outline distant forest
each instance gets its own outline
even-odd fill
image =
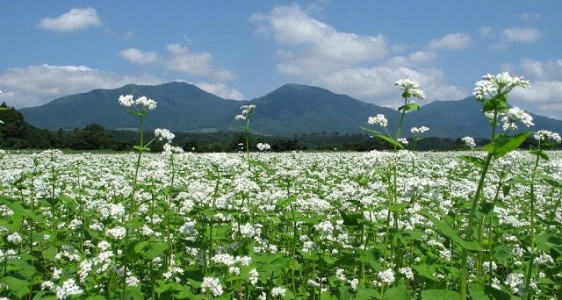
[[[83,151],[130,151],[138,141],[138,131],[108,130],[98,124],[90,124],[83,128],[76,128],[72,130],[65,130],[51,131],[44,129],[40,129],[26,122],[22,114],[2,103],[0,107],[0,119],[3,123],[0,127],[0,149],[9,150],[34,149],[63,149]],[[390,149],[390,145],[382,140],[372,137],[367,133],[361,134],[341,134],[337,132],[312,132],[312,133],[297,135],[289,137],[283,136],[275,136],[251,135],[249,143],[252,151],[257,151],[256,143],[268,143],[271,147],[271,151],[279,152],[288,151],[324,151],[328,150],[349,151],[365,151]],[[175,132],[174,145],[182,147],[185,151],[194,152],[236,152],[242,150],[241,146],[245,139],[243,131],[219,131],[217,132]],[[422,151],[435,150],[442,151],[467,149],[459,139],[432,137],[427,137],[415,142],[415,149]],[[151,143],[151,151],[158,152],[162,150],[162,143]],[[148,131],[145,136],[150,139],[153,133]],[[523,147],[527,147],[534,141],[530,140]],[[409,148],[413,147],[414,142],[410,141]],[[481,145],[486,141],[476,141]]]

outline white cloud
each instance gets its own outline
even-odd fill
[[[62,32],[66,32],[79,30],[84,29],[91,27],[98,27],[102,26],[102,22],[97,14],[96,9],[92,8],[75,8],[64,14],[54,18],[44,18],[39,21],[38,27],[42,29],[55,31]]]
[[[519,76],[523,76],[531,82],[531,88],[527,89],[514,89],[512,93],[511,101],[513,105],[517,105],[531,112],[546,116],[557,118],[562,120],[562,59],[543,61],[526,59],[519,62],[517,65],[507,64],[503,66],[504,70],[514,73]]]
[[[388,52],[388,46],[383,35],[368,36],[338,31],[334,28],[309,16],[297,5],[289,6],[276,6],[268,13],[259,13],[252,16],[250,20],[259,23],[257,33],[272,37],[287,48],[278,51],[278,56],[282,62],[278,65],[278,69],[281,73],[293,75],[303,75],[334,70],[366,62],[380,59],[386,56]]]
[[[35,106],[44,104],[51,100],[64,96],[79,93],[87,92],[93,89],[101,88],[110,89],[116,88],[130,83],[143,84],[158,84],[164,81],[151,75],[139,76],[123,76],[94,69],[84,66],[54,66],[45,64],[25,67],[8,69],[0,73],[0,80],[4,93],[1,100],[6,102],[9,105],[17,108]]]
[[[462,33],[451,33],[453,34],[448,34],[443,37],[439,39],[433,39],[430,41],[429,48],[439,50],[457,50],[466,48],[471,45],[471,39],[470,35]]]
[[[200,82],[195,84],[196,86],[205,91],[225,99],[242,100],[244,99],[244,95],[237,90],[228,87],[222,83],[212,83]]]
[[[235,78],[235,74],[228,70],[214,64],[213,59],[211,54],[207,52],[193,52],[187,47],[176,44],[170,44],[166,47],[170,55],[167,59],[166,64],[167,70],[177,72],[203,76],[207,76],[222,80],[230,80]]]
[[[532,28],[510,27],[512,28],[507,28],[502,31],[502,37],[505,42],[515,42],[530,43],[538,41],[542,37],[542,33],[539,30]]]
[[[120,52],[120,56],[135,64],[150,64],[156,62],[159,58],[157,53],[153,51],[150,51],[144,52],[138,49],[134,48],[130,48],[123,50]]]
[[[406,67],[399,67],[379,66],[381,67],[346,69],[321,76],[315,83],[319,85],[324,86],[335,92],[346,94],[358,99],[384,106],[395,108],[403,104],[400,95],[400,91],[394,86],[394,82],[399,79],[408,78],[417,80],[421,84],[426,96],[426,100],[421,103],[433,100],[455,100],[465,98],[469,93],[451,85],[446,84],[443,72],[439,69],[435,68],[413,69]]]
[[[487,37],[492,37],[494,36],[494,32],[493,28],[488,26],[484,26],[484,27],[479,28],[479,32],[482,36]]]

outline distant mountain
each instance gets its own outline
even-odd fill
[[[138,128],[138,119],[125,113],[127,108],[119,106],[117,99],[120,95],[131,94],[137,97],[144,95],[157,101],[159,106],[146,117],[145,128],[151,130],[158,127],[180,132],[199,130],[219,130],[240,129],[243,124],[233,118],[240,112],[240,105],[255,104],[257,108],[251,126],[255,132],[267,135],[283,135],[288,136],[306,133],[366,133],[359,127],[371,127],[367,123],[368,117],[381,113],[385,115],[389,121],[389,130],[393,133],[398,122],[399,114],[396,110],[357,100],[348,96],[334,93],[322,88],[296,84],[286,84],[264,96],[247,101],[239,101],[220,98],[188,83],[172,82],[156,86],[130,85],[110,90],[97,89],[87,93],[72,95],[53,100],[44,105],[20,110],[28,122],[38,127],[52,130],[82,128],[95,122],[109,129],[119,129]],[[472,98],[457,101],[435,101],[423,106],[419,111],[408,113],[404,126],[404,133],[409,135],[409,128],[425,125],[431,129],[426,136],[457,137],[469,135],[475,137],[489,137],[489,123],[480,111],[481,105]],[[562,133],[562,121],[534,115],[535,129],[548,129]]]

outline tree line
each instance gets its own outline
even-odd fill
[[[119,130],[108,130],[99,124],[90,124],[83,128],[75,128],[70,130],[62,129],[53,132],[45,129],[38,128],[26,122],[22,114],[12,108],[8,108],[4,102],[0,107],[0,119],[3,123],[0,127],[0,149],[8,150],[25,149],[65,149],[83,151],[99,150],[118,151],[130,151],[137,141],[139,132]],[[290,137],[282,136],[267,136],[254,134],[250,136],[251,151],[258,151],[256,144],[261,143],[269,143],[273,152],[314,150],[329,151],[364,151],[389,149],[390,145],[379,139],[370,136],[366,133],[346,134],[321,132],[296,135]],[[174,145],[182,147],[185,151],[194,152],[233,152],[242,151],[246,136],[240,131],[217,131],[215,132],[185,132],[175,133]],[[455,150],[466,149],[460,139],[433,137],[427,137],[416,142],[416,150]],[[154,142],[151,146],[151,150],[157,152],[162,150],[162,143]],[[523,146],[527,147],[534,142],[530,140]],[[150,139],[152,132],[145,132],[146,136]],[[486,142],[480,141],[481,145]]]

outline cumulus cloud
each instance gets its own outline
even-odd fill
[[[540,61],[529,59],[525,59],[516,64],[507,64],[503,66],[505,70],[516,74],[520,76],[522,75],[531,82],[531,89],[515,89],[512,93],[512,103],[521,107],[531,112],[546,116],[562,119],[562,106],[561,102],[562,88],[562,59],[544,61]]]
[[[462,33],[451,33],[453,34],[448,34],[443,37],[439,39],[432,39],[429,44],[429,48],[437,50],[457,50],[466,48],[471,45],[471,39],[470,35]]]
[[[80,30],[92,27],[99,27],[103,24],[100,18],[98,17],[96,9],[88,7],[89,8],[75,8],[57,17],[53,18],[49,17],[41,19],[38,24],[38,27],[42,29],[61,32],[67,32]]]
[[[225,99],[240,100],[244,100],[244,95],[236,89],[229,88],[229,87],[222,83],[212,83],[200,82],[195,84],[196,86],[205,91],[213,94]]]
[[[332,91],[349,95],[355,98],[380,105],[395,108],[403,104],[399,93],[393,83],[398,79],[409,78],[414,79],[420,82],[428,100],[444,99],[448,100],[455,99],[460,99],[466,97],[469,93],[455,86],[446,84],[443,72],[437,68],[430,68],[414,69],[406,67],[380,66],[369,68],[350,68],[328,74],[323,75],[317,80],[316,84],[323,86],[329,86]]]
[[[542,33],[539,30],[532,28],[510,27],[512,28],[507,28],[502,31],[502,39],[506,42],[511,42],[532,43],[538,41],[542,37]]]
[[[523,12],[520,17],[522,21],[529,22],[533,22],[539,20],[541,17],[541,15],[537,13]]]
[[[383,35],[368,36],[338,31],[331,26],[311,17],[299,6],[295,4],[290,6],[277,6],[267,13],[258,13],[251,16],[250,20],[259,24],[256,33],[272,38],[286,47],[277,53],[278,57],[282,62],[278,65],[278,69],[281,73],[293,75],[302,75],[319,72],[334,70],[351,65],[380,59],[386,56],[388,52],[388,46]]]
[[[132,63],[137,64],[143,65],[144,64],[150,64],[156,62],[159,58],[157,53],[153,51],[150,51],[144,52],[138,49],[134,48],[130,48],[123,50],[120,52],[120,56]]]
[[[9,105],[17,108],[43,105],[49,101],[63,96],[90,91],[90,90],[99,88],[112,89],[131,83],[142,84],[158,84],[164,81],[151,75],[137,76],[124,76],[112,73],[105,72],[84,66],[74,66],[70,65],[58,66],[44,64],[18,68],[5,69],[0,75],[0,79],[4,93],[1,100],[6,102]]]
[[[166,68],[170,71],[185,73],[189,74],[207,76],[222,80],[230,80],[235,78],[235,74],[228,70],[214,64],[212,55],[207,52],[193,52],[188,47],[177,44],[169,44],[166,48],[169,53],[166,63]]]

